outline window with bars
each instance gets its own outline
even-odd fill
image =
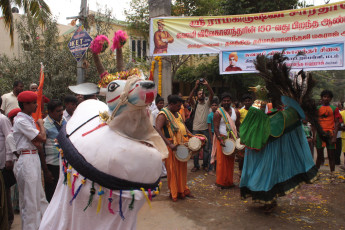
[[[133,39],[131,42],[132,59],[133,58],[146,58],[147,56],[147,41],[145,40],[137,39]]]

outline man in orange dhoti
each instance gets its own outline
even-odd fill
[[[163,139],[166,144],[168,148],[169,152],[168,158],[166,160],[166,164],[168,184],[169,189],[172,200],[176,202],[178,198],[182,199],[187,196],[191,196],[190,190],[187,185],[187,162],[182,162],[178,160],[175,156],[175,152],[178,145],[186,143],[188,140],[188,136],[192,135],[186,128],[181,116],[178,112],[180,110],[183,100],[179,96],[175,95],[169,95],[168,98],[168,106],[162,109],[158,115],[156,121],[156,129]]]
[[[223,152],[222,147],[225,146],[224,139],[237,137],[237,128],[239,124],[240,115],[238,111],[230,106],[231,104],[231,95],[227,93],[223,93],[221,100],[221,107],[215,112],[213,120],[214,124],[214,132],[215,136],[214,139],[214,143],[216,147],[214,151],[212,151],[213,160],[216,153],[216,179],[216,185],[220,186],[223,189],[233,187],[233,182],[234,162],[235,158],[234,156],[226,155]]]

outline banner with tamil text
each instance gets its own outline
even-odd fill
[[[150,54],[156,56],[172,55],[193,54],[218,53],[223,50],[252,48],[254,46],[257,48],[268,48],[273,45],[278,46],[291,46],[295,43],[305,42],[310,44],[316,42],[329,42],[330,39],[340,39],[345,40],[345,1],[341,2],[313,7],[283,11],[244,15],[222,16],[215,16],[173,17],[164,17],[152,18],[150,24]]]
[[[306,46],[292,47],[284,47],[268,49],[252,50],[222,51],[220,53],[219,63],[220,73],[224,74],[252,73],[257,72],[254,65],[257,55],[262,55],[273,56],[275,53],[284,51],[284,55],[288,58],[285,62],[293,70],[298,71],[302,69],[307,71],[324,70],[338,70],[345,69],[344,58],[344,42],[339,43],[318,44]]]

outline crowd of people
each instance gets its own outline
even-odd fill
[[[35,121],[32,116],[37,110],[37,84],[31,84],[25,92],[23,82],[15,80],[12,92],[2,95],[1,99],[0,130],[0,190],[5,202],[0,205],[1,210],[0,229],[10,228],[14,218],[14,211],[20,211],[23,229],[38,229],[43,214],[54,193],[59,177],[59,152],[55,145],[55,140],[62,126],[68,122],[77,106],[81,101],[89,99],[96,99],[96,95],[69,95],[64,98],[64,102],[42,96],[42,118]],[[192,151],[193,167],[190,172],[203,170],[211,175],[215,175],[215,184],[222,189],[228,189],[234,187],[234,169],[236,160],[240,171],[244,170],[240,186],[248,190],[254,190],[251,186],[254,170],[252,165],[257,159],[258,155],[252,157],[260,149],[239,148],[234,150],[235,155],[227,152],[228,143],[231,139],[233,144],[244,135],[241,126],[254,105],[254,95],[247,93],[242,96],[240,103],[235,103],[230,93],[224,92],[219,97],[215,97],[213,90],[205,79],[196,80],[195,85],[186,100],[182,100],[182,95],[169,95],[166,100],[158,95],[150,107],[152,124],[165,143],[169,151],[168,158],[162,162],[162,177],[166,176],[171,199],[175,202],[186,197],[194,197],[187,185],[187,161],[182,161],[176,157],[176,151],[180,145],[185,146],[192,137],[200,136],[204,137],[200,151]],[[335,106],[330,103],[333,97],[332,91],[324,90],[321,94],[321,102],[318,108],[320,126],[327,135],[328,139],[321,138],[306,118],[303,122],[304,138],[309,145],[312,157],[315,145],[317,151],[316,164],[317,169],[324,163],[324,148],[327,148],[328,157],[331,174],[334,179],[335,164],[340,165],[340,154],[345,151],[345,111],[342,102]],[[266,114],[275,113],[278,109],[266,104]],[[15,205],[15,201],[19,194],[19,208]],[[275,200],[267,200],[271,205]],[[44,175],[43,185],[41,175]],[[345,165],[340,168],[345,170]],[[254,197],[255,193],[250,191]]]

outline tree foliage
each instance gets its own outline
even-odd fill
[[[271,1],[263,0],[223,0],[221,4],[223,7],[223,14],[228,15],[248,14],[257,13],[286,10],[291,9],[296,6],[297,6],[298,0],[269,0]]]
[[[124,12],[126,16],[126,20],[129,24],[128,29],[134,31],[142,36],[146,38],[148,38],[149,34],[149,8],[148,1],[146,0],[131,0],[130,5],[130,9],[126,9]]]
[[[57,22],[55,18],[47,18],[46,25],[44,30],[40,27],[39,20],[29,15],[22,17],[16,27],[18,31],[21,47],[24,51],[22,56],[11,59],[3,55],[0,58],[0,93],[2,94],[12,90],[13,81],[16,79],[24,81],[25,90],[28,90],[29,84],[33,82],[38,83],[40,70],[40,62],[42,62],[45,68],[44,73],[45,73],[44,94],[50,98],[57,98],[61,99],[67,94],[73,93],[67,87],[76,84],[77,63],[73,56],[69,50],[67,45],[73,33],[60,37]],[[83,65],[86,71],[86,76],[85,81],[90,82],[97,83],[99,78],[90,50],[86,54],[86,59]],[[109,23],[109,21],[97,16],[102,12],[97,12],[95,19],[95,25],[98,29],[90,35],[94,37],[98,34],[106,34],[110,29]],[[101,56],[104,67],[111,73],[116,72],[114,56],[110,49],[107,49]],[[107,19],[110,14],[105,14]]]
[[[224,12],[223,11],[221,7],[222,0],[176,0],[172,5],[172,15],[175,16],[182,16],[180,15],[189,16],[211,16],[220,15]]]
[[[29,84],[33,82],[38,83],[40,70],[40,63],[42,62],[45,67],[45,80],[44,93],[49,97],[59,97],[65,95],[67,89],[66,85],[74,84],[76,79],[76,65],[73,57],[68,49],[67,45],[69,38],[65,37],[63,41],[59,41],[59,34],[56,20],[47,18],[44,31],[39,25],[39,20],[29,15],[22,17],[20,22],[16,26],[19,33],[19,37],[24,51],[21,57],[10,59],[5,56],[1,56],[0,67],[1,72],[0,73],[2,82],[7,83],[8,84],[1,84],[1,89],[2,93],[10,91],[12,87],[12,81],[15,79],[19,79],[23,81],[26,89],[28,89]]]

